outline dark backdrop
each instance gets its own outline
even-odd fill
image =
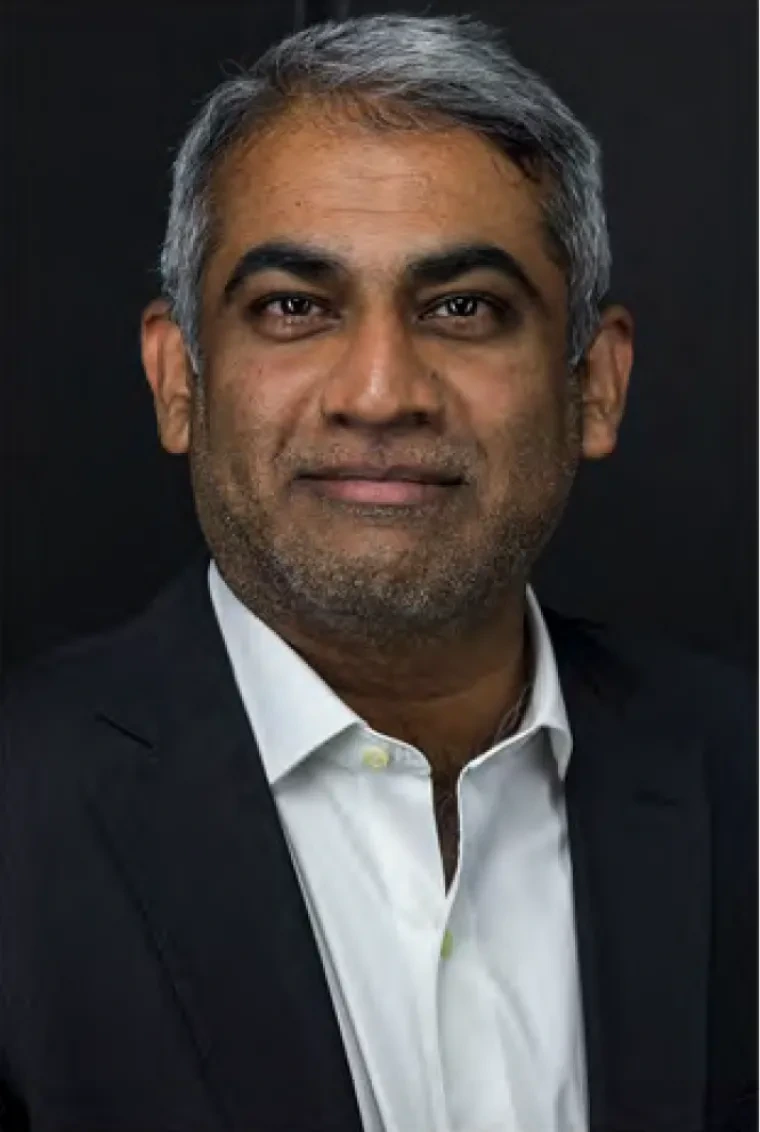
[[[158,289],[154,267],[163,230],[172,154],[201,97],[218,82],[231,62],[251,62],[267,44],[306,20],[371,11],[461,12],[451,4],[295,0],[281,4],[30,6],[2,10],[0,78],[5,125],[1,185],[3,254],[2,353],[2,658],[9,667],[60,641],[108,626],[139,609],[200,543],[182,458],[167,457],[158,446],[150,396],[139,362],[137,330],[140,308]],[[541,598],[561,609],[660,632],[753,665],[756,641],[756,237],[755,4],[734,2],[486,0],[465,9],[504,27],[519,59],[546,77],[603,142],[614,261],[614,298],[629,303],[637,319],[637,357],[620,449],[610,460],[583,468],[568,512],[535,577]]]

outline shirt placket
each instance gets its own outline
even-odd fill
[[[422,1054],[424,1070],[418,1081],[420,1106],[427,1114],[426,1126],[438,1132],[448,1132],[436,1009],[438,969],[447,916],[447,902],[443,884],[428,762],[418,751],[385,741],[383,745],[365,745],[364,764],[371,773],[367,782],[373,794],[373,853],[395,926],[399,957],[402,963],[417,1025],[416,1043]],[[409,1132],[408,1122],[394,1120],[387,1132]],[[379,752],[387,751],[387,760]]]

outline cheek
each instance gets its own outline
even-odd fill
[[[267,406],[266,389],[262,367],[238,362],[225,364],[225,358],[216,358],[214,366],[207,372],[208,405],[207,409],[209,440],[213,449],[218,452],[239,440],[261,431],[262,423],[272,417],[271,406]]]
[[[468,407],[468,412],[474,432],[485,440],[519,432],[542,430],[560,417],[563,413],[561,390],[564,376],[553,368],[550,359],[535,352],[522,351],[513,357],[497,359],[486,368],[481,366],[477,375],[470,374],[469,380],[460,385],[460,392]]]
[[[473,427],[483,446],[487,486],[486,491],[495,500],[517,493],[526,502],[535,496],[542,496],[548,484],[554,482],[558,469],[567,463],[572,442],[567,393],[562,389],[567,377],[561,372],[555,375],[542,367],[531,370],[524,369],[501,387],[494,386],[488,402],[482,404]]]
[[[207,412],[207,443],[210,456],[222,477],[238,484],[246,493],[255,487],[256,493],[266,495],[276,493],[276,481],[286,474],[287,455],[299,416],[299,403],[294,394],[293,383],[281,379],[285,376],[259,364],[238,360],[224,369],[217,364],[209,374],[208,387],[210,391]]]

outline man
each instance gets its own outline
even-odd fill
[[[754,755],[749,693],[720,664],[542,611],[527,584],[532,566],[560,516],[581,458],[602,458],[615,448],[632,360],[631,316],[606,302],[609,262],[596,143],[547,87],[495,44],[492,30],[467,20],[380,16],[312,27],[286,40],[210,95],[178,153],[163,260],[164,298],[144,312],[141,347],[164,448],[189,457],[198,516],[210,551],[129,625],[54,653],[11,683],[5,695],[0,873],[0,1044],[5,1129],[92,1132],[243,1132],[688,1132],[754,1128]]]

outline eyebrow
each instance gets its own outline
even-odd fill
[[[473,270],[485,269],[497,272],[519,286],[527,299],[535,306],[546,312],[547,304],[544,296],[517,259],[504,249],[492,243],[465,243],[409,260],[404,264],[404,276],[409,285],[431,285],[448,283]],[[325,283],[348,274],[349,268],[344,261],[322,248],[281,240],[262,243],[247,250],[237,262],[224,287],[221,304],[228,305],[243,283],[252,276],[268,270],[279,270],[313,283]]]

